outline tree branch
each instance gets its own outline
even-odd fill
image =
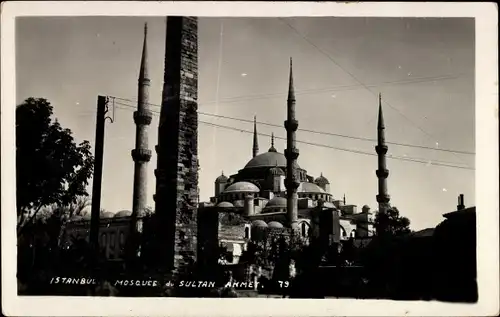
[[[31,217],[24,218],[24,222],[18,224],[17,232],[17,236],[20,237],[24,231],[24,229],[29,222],[35,218],[38,212],[39,212],[43,205],[41,202]]]

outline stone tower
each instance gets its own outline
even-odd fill
[[[256,116],[254,116],[254,124],[253,141],[253,157],[255,157],[257,156],[259,151],[258,138],[257,129]]]
[[[148,71],[147,29],[147,24],[144,25],[144,39],[142,53],[138,83],[138,107],[133,116],[136,127],[136,141],[135,148],[131,152],[135,167],[134,174],[133,201],[131,230],[133,230],[133,234],[139,233],[142,226],[137,222],[138,216],[140,217],[144,212],[147,202],[147,165],[151,158],[151,150],[149,149],[148,132],[152,117],[152,113],[149,107],[149,91],[150,81]]]
[[[290,68],[289,87],[287,105],[287,119],[284,123],[284,126],[287,132],[287,147],[284,153],[287,160],[287,167],[285,185],[287,192],[287,216],[290,227],[297,222],[298,216],[298,198],[297,189],[299,185],[299,181],[297,177],[297,173],[296,162],[299,155],[299,151],[296,147],[296,132],[298,128],[298,122],[295,118],[295,96],[294,92],[292,59],[290,57]]]
[[[163,270],[168,270],[175,275],[183,266],[196,258],[196,213],[198,198],[198,149],[197,144],[198,126],[197,102],[198,86],[198,66],[197,17],[188,17],[176,16],[167,18],[164,75],[164,82],[158,134],[158,144],[156,148],[158,159],[155,174],[156,178],[155,211],[156,220],[155,225],[156,261]]]
[[[385,128],[382,107],[381,94],[379,94],[379,109],[377,130],[378,130],[377,144],[375,148],[378,156],[378,168],[376,173],[378,180],[378,194],[376,198],[379,205],[379,212],[385,213],[389,207],[390,197],[388,194],[387,183],[387,179],[389,175],[389,171],[386,164],[386,155],[388,148],[385,142]]]

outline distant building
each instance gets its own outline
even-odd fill
[[[190,110],[190,120],[184,123],[182,129],[189,129],[182,132],[189,140],[179,141],[171,146],[182,147],[183,157],[182,162],[174,162],[169,148],[170,132],[181,133],[168,124],[160,124],[160,128],[174,130],[160,134],[164,140],[155,148],[167,157],[157,162],[165,165],[155,170],[157,181],[156,205],[163,206],[160,211],[156,210],[153,222],[141,212],[145,201],[146,179],[144,169],[149,160],[147,133],[150,112],[146,106],[148,98],[147,43],[145,38],[139,80],[139,102],[136,116],[137,132],[136,149],[132,152],[136,167],[134,186],[133,212],[125,211],[119,213],[102,215],[99,237],[100,244],[109,259],[123,259],[125,245],[133,232],[138,236],[134,241],[136,254],[165,252],[155,257],[165,265],[174,263],[174,267],[187,263],[188,258],[184,259],[184,255],[207,254],[211,248],[225,247],[230,253],[230,263],[237,263],[248,242],[270,232],[292,232],[306,239],[320,238],[331,243],[372,236],[374,232],[374,212],[365,204],[360,210],[356,205],[347,203],[345,195],[341,198],[331,193],[330,181],[322,174],[315,178],[297,163],[299,152],[296,146],[296,133],[299,123],[295,116],[295,99],[291,59],[286,121],[283,125],[287,133],[287,147],[282,153],[275,148],[273,136],[268,152],[259,153],[257,123],[254,119],[254,133],[250,159],[243,168],[236,173],[227,176],[222,173],[214,182],[214,193],[209,202],[199,202],[199,189],[197,185],[198,160],[195,147],[197,121],[193,101],[182,104]],[[387,189],[388,170],[386,164],[385,128],[381,102],[379,98],[378,137],[376,151],[378,158],[378,168],[376,172],[378,183],[377,201],[382,212],[389,206],[389,197]],[[71,237],[88,235],[90,219],[77,217],[70,220],[65,232],[66,243],[71,243]],[[173,19],[171,32],[188,33],[195,42],[196,22],[191,18]],[[167,46],[171,52],[177,49],[193,49],[192,45],[171,43],[167,34]],[[180,79],[190,83],[190,93],[194,94],[197,77],[184,74]],[[164,176],[180,173],[176,179],[179,184],[170,191],[166,191],[167,186],[174,186]],[[154,231],[148,248],[143,248],[144,236],[151,234],[147,230]],[[178,109],[169,114],[170,121],[184,114]],[[166,207],[167,200],[171,207],[176,202],[178,210],[174,213]],[[178,72],[175,62],[172,68],[167,72]],[[169,216],[174,223],[166,225]],[[181,168],[181,164],[187,164],[190,168]]]
[[[476,235],[477,231],[476,222],[476,207],[465,207],[463,195],[460,195],[457,210],[443,215],[446,219],[437,226],[434,233],[434,276],[433,280],[436,299],[442,300],[476,302],[478,297],[477,282],[477,254]]]

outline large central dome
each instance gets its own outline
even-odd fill
[[[287,164],[284,154],[277,152],[266,152],[261,154],[254,157],[246,164],[245,169],[249,168],[266,167],[274,167],[276,166],[285,168]],[[297,168],[301,168],[298,165]]]

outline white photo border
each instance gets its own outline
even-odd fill
[[[5,315],[26,316],[147,316],[181,315],[186,316],[304,316],[462,316],[497,315],[499,311],[499,192],[498,173],[499,169],[498,140],[498,8],[495,3],[411,2],[328,3],[304,2],[157,2],[121,1],[112,2],[88,1],[44,1],[24,2],[10,1],[1,3],[1,158],[2,260],[2,307]],[[476,181],[478,285],[479,299],[476,304],[454,304],[441,302],[339,299],[263,299],[249,298],[227,299],[123,298],[32,296],[17,296],[16,262],[15,201],[15,114],[15,18],[23,16],[164,16],[183,15],[204,17],[215,16],[242,16],[262,17],[293,16],[420,17],[475,17],[476,67],[475,79],[476,137]]]

